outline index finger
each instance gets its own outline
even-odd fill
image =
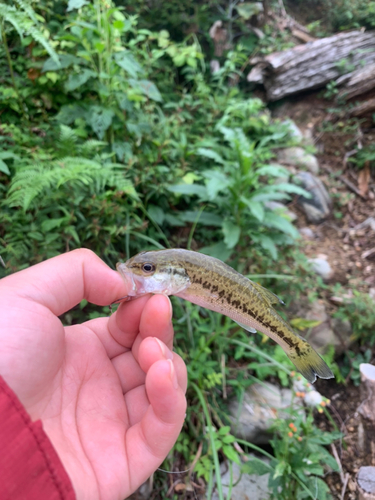
[[[46,307],[57,316],[67,311],[85,299],[89,302],[102,306],[110,304],[121,297],[126,296],[129,290],[121,277],[116,271],[112,270],[96,255],[88,249],[78,249],[58,256],[4,278],[0,282],[0,294],[5,290],[8,298],[10,294],[38,302]]]

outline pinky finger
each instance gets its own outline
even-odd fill
[[[186,401],[183,389],[179,386],[173,363],[169,360],[160,360],[151,366],[146,377],[146,391],[150,405],[142,420],[129,429],[126,437],[128,457],[131,457],[129,465],[129,473],[134,489],[151,475],[163,461],[175,443],[183,425],[186,409]]]

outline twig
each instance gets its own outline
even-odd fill
[[[339,467],[339,472],[341,481],[344,485],[344,480],[345,480],[342,468],[342,465],[336,448],[334,444],[332,442],[331,447],[331,449],[335,459]]]
[[[339,179],[352,191],[360,197],[365,200],[367,200],[367,196],[363,195],[355,185],[350,181],[340,174],[335,173],[334,171],[327,166],[323,165],[322,164],[322,168],[334,176]]]
[[[191,476],[194,470],[195,466],[199,459],[202,453],[203,443],[204,442],[200,442],[197,452],[191,465],[190,468],[188,478],[189,476],[189,481],[191,480]]]
[[[350,476],[349,473],[346,473],[344,482],[341,495],[341,499],[339,500],[344,500],[346,490],[348,482]]]
[[[348,158],[356,154],[358,151],[357,149],[353,149],[345,154],[343,163],[344,169],[346,169]]]
[[[344,498],[348,482],[350,476],[348,472],[344,475],[341,462],[336,448],[334,444],[331,444],[331,449],[335,459],[339,467],[339,472],[341,481],[343,486],[342,489],[340,500],[344,500]]]

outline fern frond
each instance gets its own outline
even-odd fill
[[[60,66],[60,63],[59,58],[57,54],[49,42],[42,33],[42,32],[38,30],[35,26],[30,26],[27,30],[28,34],[32,36],[32,38],[43,46],[53,60]]]
[[[22,40],[25,29],[22,22],[23,18],[19,16],[19,12],[17,10],[14,6],[10,6],[0,2],[0,17],[5,21],[11,24],[18,33]]]
[[[39,22],[36,16],[36,14],[31,5],[26,2],[22,0],[15,0],[15,4],[16,2],[28,15],[30,19],[34,21],[35,24],[39,24]]]
[[[42,45],[50,56],[59,66],[60,64],[59,59],[57,54],[49,42],[40,29],[41,23],[37,20],[37,15],[30,5],[23,0],[16,0],[20,7],[18,10],[15,6],[10,6],[2,2],[0,4],[0,18],[11,24],[18,33],[21,39],[22,39],[25,34],[29,34],[34,40]]]
[[[66,189],[79,189],[80,194],[85,191],[91,194],[103,192],[107,186],[117,191],[122,191],[134,198],[138,198],[137,194],[131,181],[125,178],[123,165],[108,163],[102,164],[97,161],[79,157],[66,157],[46,165],[38,164],[25,167],[17,172],[13,178],[4,204],[11,207],[21,206],[25,212],[32,204],[41,205],[48,200],[51,195],[51,191],[55,194],[60,193],[66,193]]]

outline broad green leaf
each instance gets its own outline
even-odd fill
[[[244,473],[251,475],[255,474],[260,476],[271,472],[271,467],[262,460],[260,459],[250,459],[250,460],[244,463],[241,468]]]
[[[45,61],[42,69],[42,73],[52,71],[56,71],[60,69],[64,69],[69,67],[74,64],[82,64],[83,60],[82,59],[70,54],[59,54],[59,64],[51,57]]]
[[[148,80],[139,80],[129,79],[129,82],[132,87],[139,90],[142,94],[146,95],[148,98],[158,102],[160,102],[163,100],[161,95],[159,91],[154,83]]]
[[[80,87],[88,81],[91,77],[95,77],[96,73],[89,69],[84,69],[79,73],[69,75],[69,77],[66,83],[65,84],[65,90],[68,92],[73,91]]]
[[[301,195],[308,199],[312,197],[311,193],[300,187],[290,183],[281,183],[276,185],[279,191],[283,191],[289,193],[293,193]]]
[[[189,195],[190,196],[196,195],[203,199],[207,199],[207,192],[206,187],[201,185],[195,184],[180,184],[176,185],[172,185],[167,188],[170,192],[177,194]]]
[[[201,248],[200,251],[202,253],[219,259],[220,260],[224,261],[228,260],[233,252],[232,250],[227,247],[223,241],[212,245]]]
[[[100,139],[104,139],[105,132],[111,125],[114,114],[112,110],[98,106],[92,106],[88,111],[87,116],[87,120],[96,134],[97,134]]]
[[[183,221],[178,217],[175,215],[168,213],[166,213],[165,216],[165,220],[169,225],[177,227],[181,227],[185,225]]]
[[[10,175],[10,171],[6,163],[1,159],[0,160],[0,172],[1,172],[7,175]]]
[[[0,154],[0,159],[8,159],[19,160],[20,158],[19,156],[10,151],[1,151]]]
[[[277,215],[275,212],[267,211],[264,218],[263,223],[266,227],[275,228],[293,237],[294,238],[298,238],[299,236],[298,230],[284,217]]]
[[[261,176],[266,175],[276,177],[285,177],[289,178],[290,174],[290,172],[284,167],[280,165],[267,165],[257,169],[257,174]]]
[[[289,199],[289,196],[284,193],[282,193],[270,190],[263,189],[259,189],[254,196],[253,196],[249,199],[254,202],[261,202],[279,200],[284,200]]]
[[[136,78],[138,74],[143,73],[143,67],[139,64],[130,51],[124,50],[115,54],[114,58],[116,63],[128,73],[131,77]]]
[[[211,159],[221,164],[225,163],[225,162],[221,156],[218,153],[211,149],[200,147],[202,148],[198,148],[197,153],[201,156]]]
[[[236,5],[236,9],[240,17],[247,21],[248,20],[253,16],[260,13],[261,11],[261,6],[258,4],[261,2],[249,3],[251,2],[246,2],[244,3],[240,3]]]
[[[56,228],[62,226],[60,225],[68,219],[66,217],[55,219],[47,219],[42,222],[41,227],[42,231],[44,232],[48,232]]]
[[[239,466],[241,463],[241,462],[238,454],[233,447],[234,446],[227,445],[223,445],[222,448],[222,450],[225,456],[230,460],[238,464]]]
[[[147,211],[150,216],[157,224],[161,225],[165,219],[165,213],[160,207],[153,205],[149,205]]]
[[[113,27],[118,30],[121,31],[123,30],[125,26],[125,22],[122,20],[115,20],[113,23]]]
[[[80,239],[76,230],[73,226],[67,226],[69,227],[65,228],[65,232],[66,234],[70,234],[73,238],[77,245],[80,245]]]
[[[278,259],[277,258],[278,253],[277,252],[277,248],[273,240],[268,236],[264,234],[260,234],[256,236],[254,234],[253,236],[253,240],[259,243],[263,249],[264,249],[269,252],[269,253],[274,260]]]
[[[239,197],[243,203],[245,203],[254,217],[261,222],[263,221],[265,212],[264,210],[264,206],[261,202],[257,201],[255,201],[252,199],[248,199],[243,196]]]
[[[124,162],[122,161],[127,162],[133,155],[132,148],[132,144],[129,142],[114,142],[112,146],[113,151],[115,152],[117,157],[119,161]]]
[[[202,173],[206,179],[206,183],[207,193],[210,200],[214,200],[219,192],[225,189],[230,183],[230,181],[224,173],[217,170],[210,170]]]
[[[69,0],[67,10],[68,12],[73,10],[82,8],[83,6],[88,4],[89,2],[86,0]]]
[[[224,241],[227,246],[229,249],[233,249],[238,242],[240,237],[241,232],[241,228],[230,221],[225,221],[222,226],[222,230],[224,235]]]
[[[76,119],[81,118],[86,119],[86,111],[83,107],[78,104],[66,104],[68,105],[63,105],[60,109],[59,113],[56,115],[56,119],[61,123],[68,125],[74,122]]]

